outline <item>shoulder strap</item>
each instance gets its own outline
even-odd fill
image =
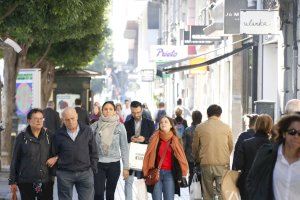
[[[159,163],[158,167],[159,171],[164,160],[168,149],[170,144],[171,139],[170,139],[167,144],[166,148],[164,150],[163,155]]]

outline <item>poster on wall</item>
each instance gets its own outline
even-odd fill
[[[61,116],[62,111],[67,107],[75,107],[75,99],[80,98],[80,95],[78,94],[57,94],[56,97],[56,111],[59,112],[60,116]]]
[[[19,119],[19,127],[17,128],[21,129],[25,127],[27,123],[27,113],[33,108],[40,108],[41,104],[41,73],[40,69],[21,69],[18,74],[16,82],[16,94],[15,98],[16,104],[16,113]]]

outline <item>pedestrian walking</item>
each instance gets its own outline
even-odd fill
[[[182,116],[182,112],[183,112],[181,108],[177,108],[175,112],[175,116],[177,117],[174,118],[174,122],[177,134],[178,134],[178,137],[182,138],[184,132],[187,127],[187,122]]]
[[[113,200],[117,184],[120,174],[120,158],[122,158],[123,168],[123,176],[126,181],[129,175],[129,153],[126,130],[123,124],[119,122],[119,117],[116,113],[116,109],[115,105],[112,101],[108,101],[103,104],[102,109],[102,114],[98,121],[91,125],[91,127],[95,136],[99,155],[99,159],[97,165],[98,172],[94,176],[95,200],[105,200],[104,195],[106,192],[106,200]]]
[[[96,142],[94,136],[90,127],[78,121],[78,116],[74,108],[66,107],[62,113],[63,125],[54,136],[54,148],[55,152],[58,157],[56,174],[57,176],[57,182],[58,196],[60,200],[72,200],[73,188],[75,186],[77,191],[79,200],[92,200],[94,197],[94,185],[93,172],[97,173],[97,167],[98,155]]]
[[[258,115],[256,114],[249,114],[245,116],[247,117],[246,118],[249,122],[249,127],[246,131],[241,133],[238,138],[237,143],[236,141],[235,147],[233,161],[232,168],[233,170],[237,170],[237,166],[236,168],[237,162],[237,152],[240,152],[241,150],[243,141],[245,140],[253,137],[255,133],[255,123],[257,119]]]
[[[159,173],[159,180],[155,185],[147,187],[148,191],[152,194],[152,200],[161,200],[163,195],[163,200],[174,200],[174,195],[177,194],[180,196],[180,183],[185,180],[188,172],[188,163],[182,146],[177,135],[172,118],[165,116],[160,119],[159,126],[159,130],[156,131],[150,139],[143,163],[143,173],[146,178],[149,174],[150,170],[158,167],[158,163],[161,163],[161,167]]]
[[[61,125],[61,121],[58,112],[54,110],[54,103],[53,101],[49,101],[47,104],[47,108],[43,110],[44,122],[44,127],[48,129],[49,129],[50,132],[54,133],[59,129]]]
[[[195,167],[199,168],[199,161],[197,162],[195,162],[196,160],[192,153],[192,148],[193,138],[195,134],[195,129],[197,125],[201,123],[202,119],[202,115],[200,111],[197,110],[192,112],[192,123],[190,127],[186,128],[182,137],[183,145],[185,152],[186,157],[189,165],[189,187],[191,184],[194,173],[194,169]]]
[[[232,151],[233,147],[232,132],[229,126],[220,120],[222,112],[222,108],[215,104],[208,106],[207,112],[208,120],[202,123],[196,127],[192,147],[193,154],[195,158],[199,160],[201,168],[201,174],[203,194],[204,200],[212,200],[214,197],[214,183],[215,185],[217,198],[221,200],[221,182],[222,178],[225,173],[229,168],[230,160],[230,155]]]
[[[119,103],[117,103],[116,106],[116,113],[119,117],[119,121],[122,123],[126,122],[125,121],[124,114],[122,110],[122,105]]]
[[[136,101],[132,101],[130,106],[132,118],[124,123],[127,133],[128,144],[129,143],[131,142],[136,143],[147,144],[149,143],[149,139],[155,130],[154,123],[152,120],[148,119],[142,115],[143,111],[142,105],[140,102]],[[137,177],[138,179],[143,178],[142,173],[141,171],[131,170],[129,172],[130,176],[125,181],[125,199],[128,200],[132,200],[132,186],[134,181],[134,177]]]
[[[158,105],[158,109],[155,115],[154,114],[155,118],[155,126],[157,130],[159,127],[159,123],[161,118],[167,115],[166,114],[165,104],[164,102],[160,102]]]
[[[91,124],[99,120],[99,118],[101,115],[101,110],[100,106],[99,106],[95,104],[93,105],[93,109],[92,113],[89,118],[90,120],[90,124]]]
[[[89,125],[89,121],[90,123],[88,113],[83,107],[82,109],[82,103],[81,99],[77,98],[79,99],[75,99],[75,109],[78,115],[78,121],[87,125]]]
[[[43,200],[53,200],[53,181],[54,179],[51,170],[57,159],[52,153],[52,133],[43,127],[43,110],[34,107],[27,115],[27,119],[28,125],[25,130],[20,132],[16,138],[13,153],[10,169],[9,183],[11,192],[15,193],[19,187],[22,200],[30,200],[34,199]]]
[[[128,115],[132,114],[131,113],[130,106],[131,101],[127,99],[125,101],[125,108],[123,110],[124,118],[125,122],[127,118],[128,120]]]
[[[244,140],[242,143],[240,148],[235,153],[236,164],[235,165],[235,170],[240,170],[241,172],[240,176],[239,177],[237,185],[239,189],[241,197],[242,200],[247,199],[248,199],[246,193],[246,179],[248,175],[250,169],[253,163],[256,154],[258,150],[261,146],[265,144],[269,144],[270,142],[269,138],[271,130],[273,126],[273,122],[272,118],[268,115],[267,114],[263,114],[258,116],[255,124],[255,133],[253,137],[249,139]]]
[[[278,136],[276,139],[275,143],[267,144],[263,145],[258,151],[251,168],[247,180],[247,195],[249,200],[254,200],[259,199],[264,200],[275,199],[294,200],[299,199],[300,193],[299,187],[300,183],[300,116],[297,114],[290,114],[281,118],[277,124],[278,130]]]

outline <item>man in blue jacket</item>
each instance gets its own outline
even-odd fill
[[[58,189],[58,195],[60,200],[72,200],[73,186],[75,185],[78,195],[78,200],[90,200],[94,199],[94,182],[93,175],[97,170],[98,154],[95,139],[89,126],[82,123],[78,123],[78,116],[75,109],[68,107],[62,112],[62,117],[64,125],[56,134],[54,140],[54,149],[58,157],[57,164],[57,172],[56,170]]]
[[[149,140],[155,129],[154,122],[151,120],[146,118],[142,115],[143,111],[142,105],[140,102],[136,101],[132,101],[130,106],[132,118],[124,123],[127,133],[127,135],[128,143],[133,142],[137,143],[148,144]],[[125,181],[125,196],[126,200],[132,200],[132,186],[134,179],[134,175],[138,178],[142,178],[142,173],[143,172],[139,171],[130,170],[130,176]]]

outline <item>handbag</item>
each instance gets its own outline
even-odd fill
[[[222,199],[227,200],[239,200],[241,199],[240,195],[239,190],[236,185],[240,172],[238,171],[232,170],[228,170],[224,175],[222,180],[221,187]]]
[[[170,142],[169,140],[167,144],[167,145],[163,153],[163,155],[161,159],[157,168],[150,169],[149,172],[148,176],[146,176],[145,181],[146,185],[151,186],[155,185],[159,180],[160,169],[167,152]]]

